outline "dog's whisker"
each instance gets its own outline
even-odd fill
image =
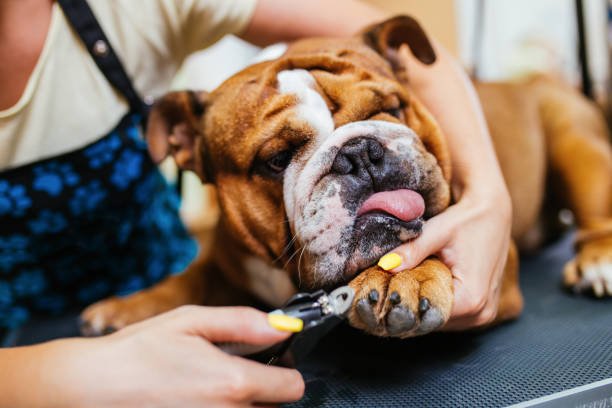
[[[309,244],[308,244],[303,247],[300,255],[298,261],[298,287],[302,286],[301,285],[301,260],[304,253]]]
[[[274,263],[278,262],[287,252],[291,247],[294,242],[295,242],[297,238],[297,234],[296,236],[293,236],[291,240],[289,242],[285,247],[281,253],[273,262]]]
[[[300,250],[299,248],[294,251],[294,252],[284,264],[282,269],[284,269],[293,258],[297,255]]]

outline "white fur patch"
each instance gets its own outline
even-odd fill
[[[253,257],[248,257],[243,262],[244,269],[248,274],[251,292],[272,307],[281,307],[297,290],[290,278],[287,272],[271,266],[259,258]]]
[[[314,78],[307,70],[300,69],[282,71],[277,74],[278,90],[281,94],[294,94],[297,98],[299,102],[296,108],[298,118],[304,121],[314,128],[318,138],[324,138],[332,133],[334,129],[333,119],[330,111],[321,95],[315,89],[316,82]]]
[[[605,295],[612,296],[612,264],[604,262],[592,265],[585,267],[582,280],[579,285],[586,287],[591,287],[597,297],[601,297]]]

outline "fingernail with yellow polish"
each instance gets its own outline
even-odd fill
[[[303,327],[303,321],[298,318],[286,315],[278,314],[268,314],[268,321],[271,326],[279,331],[292,332],[296,333],[302,331]]]
[[[396,253],[390,253],[385,255],[381,258],[380,259],[378,263],[378,266],[382,268],[383,270],[388,271],[397,267],[401,265],[402,264],[402,260],[401,256]]]

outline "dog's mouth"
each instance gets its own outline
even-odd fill
[[[356,273],[376,263],[381,256],[401,244],[420,235],[424,222],[425,202],[422,196],[414,190],[400,189],[396,190],[375,193],[366,200],[357,211],[353,231],[354,246],[352,255],[347,260],[344,270],[344,279],[350,279]]]
[[[398,189],[398,190],[379,192],[372,195],[361,205],[357,212],[355,225],[358,232],[360,230],[365,231],[370,224],[375,228],[384,228],[384,225],[394,224],[399,226],[404,236],[400,236],[400,240],[404,241],[411,238],[420,233],[423,222],[423,216],[425,212],[425,203],[423,198],[417,191],[406,189]]]
[[[300,275],[299,258],[294,270],[297,281],[313,287],[331,286],[350,281],[356,274],[376,264],[380,257],[404,243],[420,235],[426,219],[440,212],[448,193],[448,186],[434,156],[426,151],[416,133],[405,125],[379,121],[350,122],[340,127],[304,161],[296,161],[289,167],[284,180],[285,201],[289,217],[294,217],[292,229],[298,237],[304,267],[310,272]],[[382,159],[370,152],[371,140],[378,141],[384,152]],[[337,157],[345,157],[350,163],[350,168],[334,168]]]
[[[361,205],[357,212],[357,219],[364,216],[381,215],[392,217],[403,223],[409,224],[422,217],[425,211],[425,203],[423,198],[418,192],[407,189],[398,189],[398,190],[379,192],[372,195]]]

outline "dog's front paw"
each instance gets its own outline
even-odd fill
[[[175,301],[169,296],[162,296],[150,290],[145,290],[126,297],[114,297],[108,298],[93,304],[86,308],[80,315],[80,329],[83,336],[98,336],[110,333],[129,325],[146,319],[170,310],[183,304]]]
[[[569,287],[578,293],[591,293],[598,297],[608,296],[612,296],[612,236],[586,242],[581,245],[576,257],[565,265],[563,276],[565,286]]]
[[[349,285],[355,290],[355,298],[348,317],[352,326],[378,336],[388,336],[405,338],[428,333],[437,329],[444,325],[449,318],[453,300],[452,278],[449,269],[441,262],[430,258],[414,269],[393,274],[386,272],[378,267],[372,267],[358,275]]]

